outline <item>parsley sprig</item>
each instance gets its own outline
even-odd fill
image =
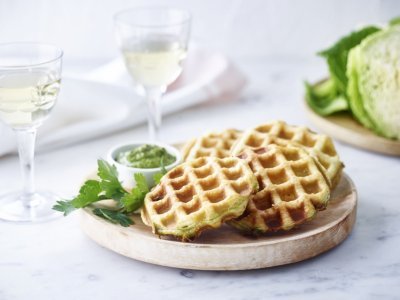
[[[133,174],[137,186],[129,192],[124,189],[118,178],[118,172],[115,166],[110,164],[103,160],[98,160],[98,180],[87,180],[81,187],[77,196],[70,200],[63,200],[57,201],[57,204],[53,206],[53,209],[61,212],[66,216],[78,209],[90,206],[96,202],[107,199],[111,199],[115,201],[117,205],[115,209],[103,208],[92,208],[94,214],[112,223],[127,227],[134,224],[130,216],[143,205],[144,199],[146,195],[150,190],[144,175],[140,173]],[[160,181],[162,176],[167,172],[163,165],[161,167],[162,173],[158,173],[154,175],[154,180],[157,185]]]

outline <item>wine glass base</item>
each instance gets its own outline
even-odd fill
[[[62,216],[62,214],[52,209],[53,206],[60,198],[49,192],[37,192],[29,196],[29,200],[20,192],[15,192],[0,196],[0,219],[8,221],[27,222],[38,222],[47,221]]]

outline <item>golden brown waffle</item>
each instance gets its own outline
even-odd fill
[[[290,144],[301,147],[305,150],[312,156],[316,158],[318,162],[322,167],[323,172],[326,177],[331,188],[335,187],[340,178],[343,165],[336,151],[332,140],[329,136],[312,132],[307,127],[301,126],[293,126],[281,121],[272,121],[272,122],[260,125],[243,133],[242,137],[237,142],[232,149],[232,155],[239,155],[245,148],[255,148],[264,147],[270,144],[286,145]]]
[[[254,149],[247,148],[239,156],[246,161],[247,161],[257,178],[259,185],[259,191],[249,199],[249,203],[243,215],[236,219],[229,222],[233,226],[246,232],[259,233],[282,230],[288,230],[312,218],[315,214],[317,210],[321,210],[325,208],[328,202],[330,195],[330,189],[325,179],[322,175],[319,168],[312,157],[305,151],[298,147],[288,146],[280,146],[272,144],[262,148]]]
[[[212,132],[204,135],[198,138],[192,140],[186,143],[182,150],[184,161],[201,157],[218,157],[220,158],[229,157],[232,146],[237,140],[241,135],[241,131],[233,129],[228,129],[221,132]]]
[[[172,169],[162,178],[160,183],[151,192],[146,195],[141,215],[144,223],[152,228],[154,233],[160,235],[171,235],[186,240],[193,238],[206,228],[218,228],[224,221],[238,217],[244,212],[250,195],[257,191],[258,187],[257,179],[246,162],[236,157],[224,158],[207,157],[188,161]]]

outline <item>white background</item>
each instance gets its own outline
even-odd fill
[[[155,0],[82,0],[37,0],[33,1],[23,0],[0,0],[0,43],[21,40],[30,40],[54,43],[65,49],[65,61],[105,61],[118,55],[113,35],[113,16],[117,11],[134,6],[153,5],[173,6],[189,9],[194,16],[193,40],[212,48],[219,49],[233,57],[241,58],[251,56],[266,56],[274,58],[290,57],[311,58],[315,52],[327,46],[343,34],[358,26],[371,23],[381,23],[400,13],[400,1],[390,0],[280,0],[173,0],[169,1]]]

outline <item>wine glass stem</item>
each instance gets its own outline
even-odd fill
[[[145,91],[147,99],[148,111],[148,124],[150,140],[155,141],[159,139],[159,131],[161,124],[162,115],[160,102],[163,92],[165,89],[161,87],[145,87]]]
[[[32,197],[35,192],[34,179],[34,153],[36,134],[36,128],[30,128],[32,129],[20,130],[16,130],[18,147],[19,157],[22,175],[23,183],[22,199],[25,201],[25,205],[30,207],[35,203],[31,203]]]

